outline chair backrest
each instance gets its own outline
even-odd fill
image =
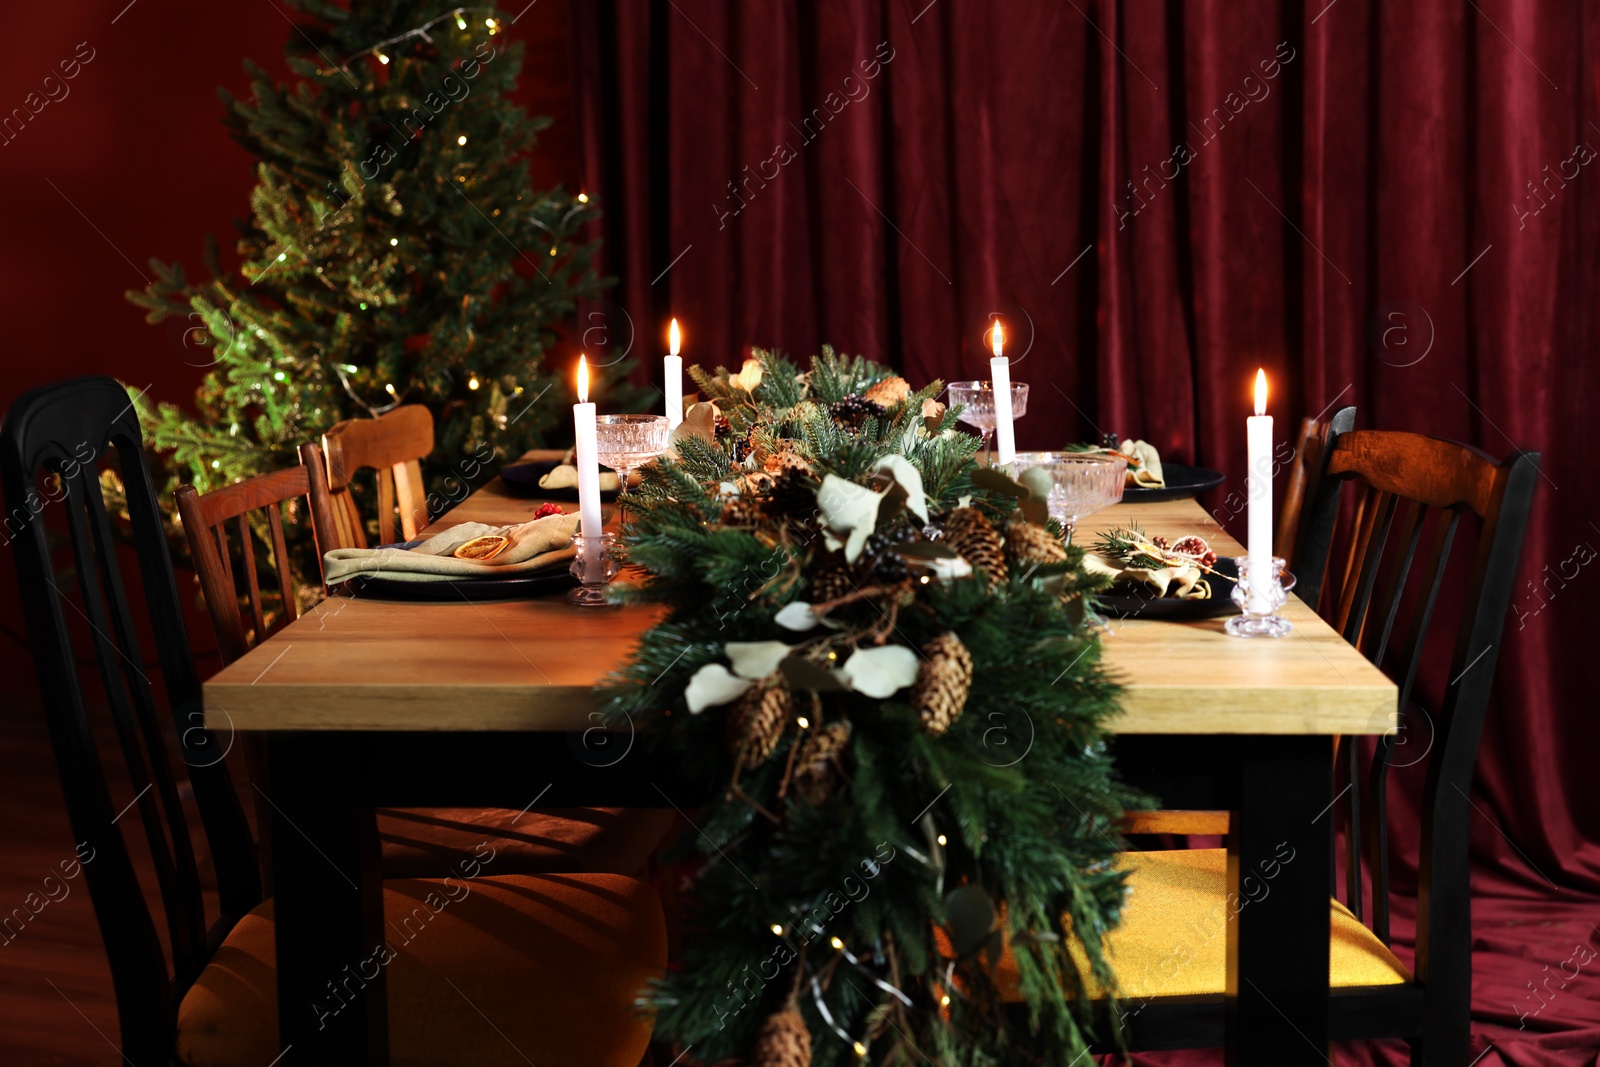
[[[1325,562],[1337,519],[1337,499],[1332,500],[1333,506],[1318,506],[1317,488],[1321,483],[1333,443],[1342,435],[1353,429],[1356,412],[1355,406],[1346,406],[1324,420],[1308,418],[1302,420],[1301,431],[1283,498],[1275,542],[1288,567],[1296,576],[1296,595],[1315,610],[1320,599]]]
[[[1370,659],[1398,682],[1401,731],[1412,731],[1427,761],[1421,806],[1417,977],[1426,985],[1431,970],[1470,972],[1470,914],[1467,847],[1473,768],[1538,473],[1538,453],[1518,452],[1501,461],[1461,444],[1413,433],[1362,430],[1343,434],[1333,442],[1313,507],[1338,510],[1343,485],[1352,484],[1345,504],[1351,515],[1341,552],[1335,552],[1328,590],[1332,624]],[[1363,786],[1358,747],[1347,744],[1338,768],[1351,785],[1347,824],[1347,905],[1361,915],[1361,864],[1364,851],[1373,886],[1372,928],[1385,942],[1389,940],[1387,778],[1398,744],[1410,743],[1403,733],[1380,739]],[[1449,660],[1428,653],[1453,546],[1464,515],[1477,527],[1477,547],[1461,596],[1462,613]],[[1439,694],[1436,715],[1423,724],[1417,696],[1424,668],[1429,672],[1427,692]],[[1426,536],[1430,545],[1425,563],[1418,568],[1417,551]]]
[[[200,686],[188,643],[156,494],[145,460],[141,432],[127,391],[109,377],[76,379],[32,391],[13,404],[0,427],[0,466],[13,552],[48,727],[73,833],[92,858],[82,868],[108,954],[120,1015],[123,1054],[133,1062],[166,1063],[171,1056],[177,1004],[227,930],[261,898],[261,888],[249,829],[215,737],[204,728]],[[208,929],[194,850],[169,754],[170,737],[143,654],[96,466],[114,453],[124,486],[139,581],[133,602],[142,606],[154,638],[165,697],[216,869],[221,915]],[[77,643],[90,645],[132,791],[114,802],[93,732],[73,653]],[[148,841],[171,950],[170,968],[117,821],[136,810]],[[64,515],[74,573],[58,583],[45,521]]]
[[[224,664],[231,663],[266,637],[297,617],[296,587],[284,533],[282,506],[290,501],[305,500],[309,509],[309,478],[305,466],[296,466],[239,482],[202,495],[191,486],[182,486],[175,492],[179,512]],[[281,606],[275,618],[264,609],[252,532],[252,512],[258,515],[257,535],[263,533]],[[241,573],[236,580],[226,527],[231,520],[237,528]]]
[[[328,512],[340,540],[323,543],[325,550],[337,547],[367,547],[363,525],[349,490],[357,472],[368,468],[376,471],[378,492],[378,529],[381,544],[412,539],[429,521],[419,460],[432,452],[434,441],[433,417],[425,406],[407,404],[374,419],[345,420],[336,424],[325,433],[320,454],[325,467]],[[313,510],[317,508],[317,498],[313,496]]]

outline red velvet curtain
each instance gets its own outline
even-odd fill
[[[587,186],[603,195],[607,261],[649,375],[668,314],[683,320],[690,359],[734,364],[747,345],[777,346],[804,357],[823,342],[899,365],[912,381],[984,377],[982,332],[995,312],[1011,325],[1017,378],[1032,385],[1018,444],[1050,448],[1113,431],[1154,441],[1166,455],[1224,469],[1242,485],[1244,420],[1254,368],[1266,367],[1283,439],[1302,417],[1355,402],[1360,426],[1415,430],[1471,442],[1496,455],[1525,447],[1543,452],[1545,468],[1473,794],[1477,948],[1475,1030],[1496,1048],[1483,1063],[1593,1063],[1600,1038],[1600,962],[1572,963],[1600,950],[1600,794],[1594,786],[1600,727],[1588,701],[1600,539],[1587,417],[1595,407],[1600,250],[1600,6],[1543,0],[1119,3],[1108,0],[768,0],[627,0],[574,7],[578,93]],[[1233,503],[1223,491],[1206,503],[1235,528]],[[1357,1063],[1389,1052],[1344,1052]]]

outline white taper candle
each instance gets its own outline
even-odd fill
[[[665,413],[671,427],[676,428],[683,420],[683,362],[680,354],[681,338],[678,322],[675,317],[671,320],[669,332],[669,342],[670,354],[664,358],[664,391],[666,403]]]
[[[996,463],[1002,466],[1010,464],[1015,459],[1015,447],[1011,385],[1009,359],[1003,355],[1004,333],[998,318],[992,330],[991,339],[993,356],[991,360],[991,380],[996,430]]]
[[[1273,418],[1265,414],[1267,403],[1267,385],[1264,370],[1258,370],[1255,388],[1255,415],[1247,419],[1248,503],[1247,552],[1248,556],[1249,610],[1255,614],[1270,614],[1273,609],[1267,592],[1273,583],[1272,506],[1272,480]]]

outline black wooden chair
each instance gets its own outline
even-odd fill
[[[1382,738],[1363,777],[1354,745],[1339,764],[1352,786],[1348,901],[1331,900],[1329,1035],[1333,1040],[1407,1039],[1416,1063],[1455,1067],[1470,1061],[1471,910],[1468,862],[1469,799],[1477,750],[1537,477],[1538,454],[1518,451],[1501,462],[1467,446],[1417,434],[1354,430],[1331,442],[1324,475],[1308,503],[1308,515],[1337,515],[1348,482],[1346,544],[1333,537],[1334,580],[1327,590],[1337,628],[1398,683],[1401,734]],[[1110,944],[1124,999],[1115,1010],[1132,1049],[1222,1045],[1224,1036],[1225,856],[1220,849],[1126,853],[1122,861],[1131,869],[1129,901]],[[1415,969],[1407,971],[1389,950],[1387,773],[1409,730],[1424,753],[1411,761],[1426,764],[1422,797]],[[1428,642],[1438,629],[1437,608],[1448,576],[1464,578],[1461,617],[1450,656]],[[1476,530],[1476,550],[1469,567],[1449,566],[1463,519]],[[1436,697],[1430,730],[1414,730],[1419,691]],[[1372,881],[1371,927],[1362,923],[1361,865],[1364,856]],[[1113,1029],[1109,1002],[1102,1013],[1103,1036]],[[1416,553],[1426,538],[1426,562]],[[1303,555],[1302,568],[1320,564]]]
[[[0,427],[0,464],[8,521],[17,526],[13,550],[47,721],[74,838],[90,850],[82,868],[108,954],[119,1011],[122,1056],[131,1063],[258,1067],[279,1060],[273,907],[263,900],[253,841],[217,738],[204,725],[201,688],[190,653],[168,549],[138,425],[127,392],[110,378],[84,378],[32,391],[16,402]],[[396,1064],[521,1063],[506,1048],[535,1050],[541,1064],[636,1066],[645,1051],[651,1026],[634,1013],[637,989],[665,965],[665,931],[658,900],[646,884],[617,874],[492,875],[460,870],[454,885],[429,878],[385,881],[385,909],[396,932],[388,959],[389,1029]],[[74,646],[89,643],[128,779],[127,796],[113,797],[74,660]],[[127,581],[98,479],[99,462],[114,458],[125,488],[137,572]],[[173,753],[181,757],[216,871],[217,915],[210,922]],[[147,838],[165,930],[163,939],[122,833],[137,820]],[[65,519],[74,573],[56,580],[46,523]],[[154,639],[160,686],[149,678],[139,636],[146,626]],[[420,913],[424,921],[414,936],[402,933]],[[327,1005],[306,1007],[336,1013],[341,1002],[331,997]]]

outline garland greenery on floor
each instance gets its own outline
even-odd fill
[[[660,1034],[704,1064],[735,1056],[753,1065],[916,1064],[1010,1065],[1077,1062],[1092,1018],[1082,990],[1113,985],[1101,941],[1117,921],[1124,885],[1113,864],[1119,815],[1141,802],[1114,779],[1103,728],[1116,711],[1116,688],[1101,669],[1098,638],[1082,621],[1082,597],[1096,588],[1028,488],[977,465],[978,438],[954,429],[955,414],[936,402],[942,382],[915,391],[885,367],[823,349],[806,373],[779,355],[759,351],[738,373],[696,374],[708,401],[692,408],[676,439],[676,454],[646,468],[626,533],[627,554],[648,576],[616,595],[668,607],[611,694],[610,715],[631,720],[657,757],[712,787],[714,802],[689,814],[695,826],[681,844],[693,881],[681,964],[648,994]]]

